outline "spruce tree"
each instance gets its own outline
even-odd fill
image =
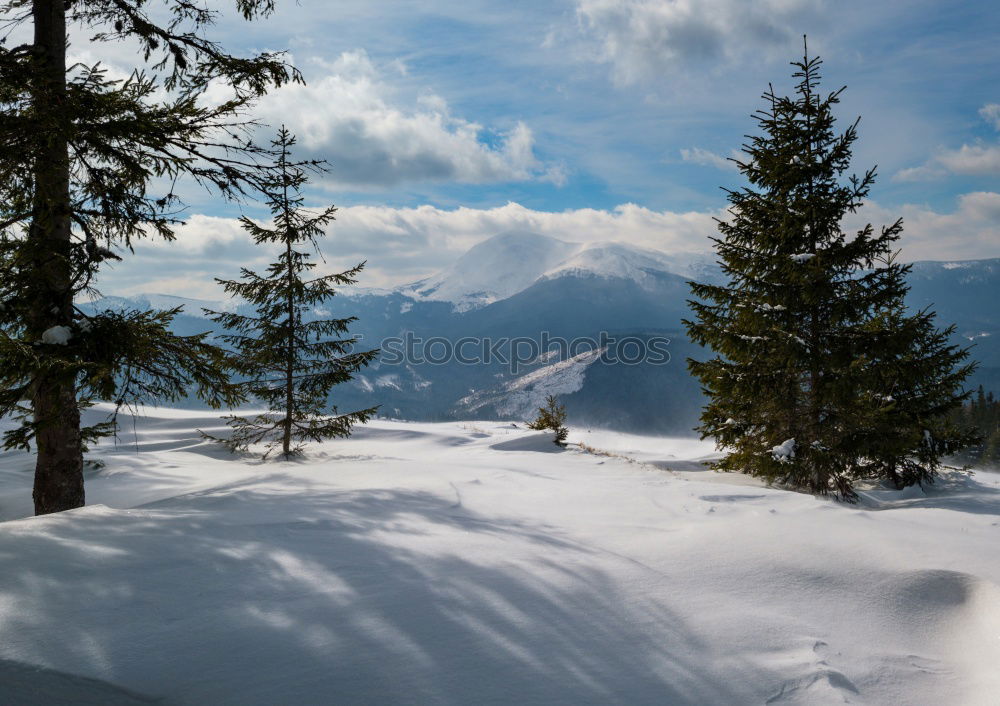
[[[560,404],[555,395],[547,395],[545,406],[538,408],[538,413],[535,419],[527,424],[528,428],[541,431],[550,430],[555,433],[554,442],[557,446],[565,447],[569,431],[565,424],[567,414],[564,405]]]
[[[836,133],[833,111],[844,88],[823,95],[818,90],[820,61],[807,53],[793,65],[798,82],[792,96],[778,96],[771,87],[763,96],[767,106],[753,115],[763,134],[750,137],[737,164],[750,185],[728,192],[730,219],[719,221],[715,244],[727,284],[692,283],[694,321],[684,321],[692,340],[717,353],[706,361],[688,360],[708,399],[698,430],[726,452],[715,468],[746,473],[820,494],[835,493],[845,500],[856,500],[853,482],[862,477],[884,478],[900,485],[931,479],[942,456],[963,443],[963,435],[940,420],[964,398],[959,388],[972,368],[961,364],[969,353],[947,344],[951,330],[937,331],[931,312],[905,313],[907,267],[896,261],[893,251],[903,229],[901,220],[875,231],[870,224],[850,235],[841,229],[842,218],[860,208],[876,177],[874,168],[859,176],[846,176],[859,121]]]
[[[30,43],[0,46],[0,227],[4,239],[0,262],[0,415],[20,415],[22,427],[6,437],[7,447],[34,443],[37,451],[34,496],[36,513],[56,512],[84,504],[82,457],[85,438],[112,431],[113,423],[81,430],[80,408],[96,398],[126,403],[187,394],[193,384],[212,405],[236,401],[219,353],[202,337],[176,337],[167,328],[176,311],[85,314],[76,306],[105,260],[121,258],[138,237],[172,238],[182,204],[174,190],[179,181],[196,182],[232,199],[252,191],[258,178],[259,149],[248,139],[253,127],[243,115],[252,101],[269,87],[300,78],[277,54],[234,57],[205,35],[218,11],[188,0],[6,0],[0,6],[6,39],[19,36],[23,29],[34,30]],[[124,80],[111,79],[100,63],[68,65],[67,40],[70,31],[98,53],[103,42],[132,44],[137,50],[134,71]],[[271,13],[275,0],[234,0],[234,7],[247,21]],[[214,102],[205,94],[210,86],[229,87],[230,97]]]
[[[266,228],[243,216],[242,225],[258,245],[278,244],[282,251],[263,276],[243,267],[241,280],[217,280],[227,292],[248,302],[255,308],[254,314],[208,311],[214,321],[230,331],[220,337],[235,349],[234,368],[247,379],[243,384],[245,394],[266,404],[267,411],[252,417],[233,415],[226,419],[233,432],[227,439],[216,439],[235,452],[256,444],[265,444],[265,458],[276,448],[286,458],[301,451],[304,442],[350,436],[353,423],[365,423],[377,411],[377,407],[342,414],[327,401],[333,387],[348,380],[377,356],[378,350],[353,351],[357,338],[333,338],[345,334],[356,317],[307,321],[305,317],[335,295],[335,286],[354,284],[365,263],[340,273],[310,277],[316,265],[302,245],[319,251],[316,239],[324,234],[325,227],[334,220],[335,206],[315,214],[303,208],[302,188],[307,182],[307,170],[323,168],[317,162],[292,162],[290,152],[296,140],[283,126],[272,144],[279,159],[273,172],[262,187],[272,214],[272,227]]]

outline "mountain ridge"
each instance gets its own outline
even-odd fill
[[[346,287],[339,290],[338,295],[351,298],[399,295],[417,302],[439,302],[451,304],[458,314],[479,309],[512,297],[543,281],[567,276],[630,279],[641,285],[647,283],[651,273],[666,273],[697,281],[721,281],[723,276],[714,254],[697,252],[670,253],[617,241],[602,241],[590,243],[570,242],[527,231],[507,231],[478,243],[460,256],[450,265],[429,276],[413,282],[389,288]],[[953,283],[974,284],[1000,272],[1000,257],[968,260],[925,260],[913,262],[912,280],[919,280],[949,272],[956,274]],[[158,309],[189,304],[193,307],[226,310],[234,306],[231,302],[194,299],[158,293],[142,293],[131,295],[109,295],[105,300],[136,301]],[[186,308],[185,313],[196,316],[201,314]]]

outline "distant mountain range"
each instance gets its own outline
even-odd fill
[[[570,243],[531,233],[506,233],[480,243],[439,274],[393,290],[345,289],[315,316],[358,316],[352,331],[362,335],[365,346],[384,348],[379,362],[334,392],[334,402],[343,410],[379,403],[384,416],[430,420],[485,418],[526,420],[547,394],[558,394],[567,406],[571,423],[662,433],[687,433],[695,425],[702,400],[698,386],[686,371],[685,358],[705,354],[687,340],[679,321],[687,315],[688,280],[723,281],[722,273],[710,254],[669,254],[618,243],[584,244]],[[912,267],[910,305],[935,308],[940,325],[955,324],[957,341],[974,345],[973,357],[982,363],[974,382],[1000,392],[1000,259],[955,262],[918,262]],[[239,305],[152,294],[127,297],[106,297],[90,305],[95,308],[185,308],[176,321],[177,332],[194,333],[213,329],[201,309],[239,309]],[[567,341],[590,339],[594,344],[571,350],[541,350],[542,332]],[[632,361],[639,343],[669,350],[669,362]],[[437,361],[459,344],[468,361]],[[514,371],[506,361],[516,354],[525,362]],[[487,337],[486,351],[476,341]],[[414,354],[403,360],[406,347]]]

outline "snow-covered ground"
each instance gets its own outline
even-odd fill
[[[217,418],[198,413],[154,410],[114,449],[96,451],[108,467],[87,473],[89,507],[53,516],[21,519],[30,513],[31,458],[21,454],[0,455],[0,703],[7,704],[762,704],[998,704],[1000,678],[1000,475],[953,476],[930,492],[869,491],[860,507],[764,487],[744,477],[709,473],[697,463],[712,450],[701,442],[575,430],[570,441],[589,445],[560,451],[543,435],[499,423],[423,424],[379,421],[358,429],[353,438],[315,446],[307,459],[291,462],[234,459],[199,438],[194,429],[220,428]]]

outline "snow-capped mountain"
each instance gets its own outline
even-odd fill
[[[414,283],[400,287],[396,291],[417,301],[439,301],[451,303],[456,311],[461,312],[485,306],[506,299],[527,289],[540,281],[567,276],[595,276],[607,279],[624,279],[647,285],[656,273],[670,273],[691,279],[717,270],[712,256],[698,253],[672,255],[619,242],[593,243],[572,243],[533,233],[509,232],[493,237],[475,246],[460,257],[455,263],[436,274]]]
[[[443,301],[452,303],[458,312],[487,305],[495,301],[507,298],[527,288],[547,271],[572,255],[577,249],[578,245],[535,234],[511,232],[493,237],[473,247],[459,258],[453,265],[423,280],[401,287],[396,291],[420,301]]]
[[[663,252],[616,242],[590,244],[581,244],[572,256],[544,273],[541,278],[552,279],[562,276],[573,276],[588,275],[606,278],[630,279],[641,284],[648,282],[651,275],[665,272],[692,279],[710,271],[714,274],[716,267],[712,256],[698,253],[668,255]]]
[[[184,314],[195,317],[204,318],[203,309],[209,309],[215,311],[225,311],[234,307],[232,301],[216,301],[196,299],[173,295],[150,293],[144,293],[126,297],[118,296],[107,296],[100,299],[101,308],[108,310],[139,309],[149,309],[166,310],[178,307],[183,307]]]

